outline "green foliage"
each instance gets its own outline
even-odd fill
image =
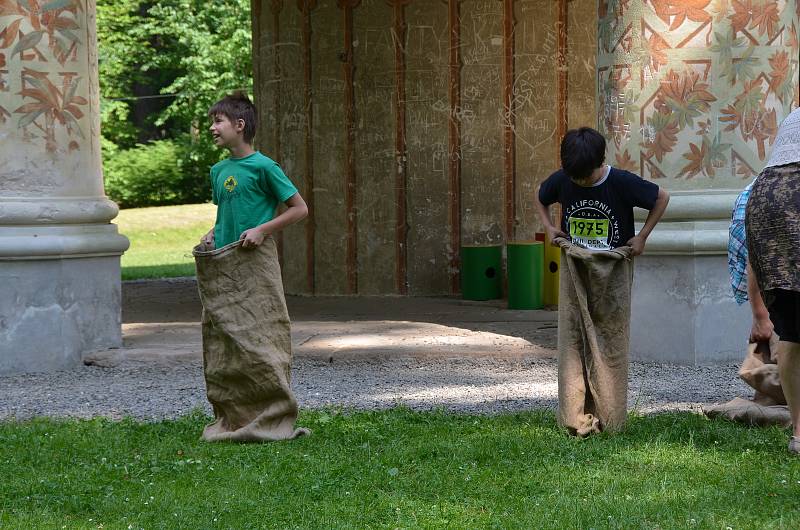
[[[157,92],[159,84],[168,83],[169,79],[161,79],[175,74],[171,72],[150,72],[147,66],[156,52],[148,31],[143,23],[146,5],[143,0],[97,0],[97,21],[99,76],[101,97],[101,119],[103,136],[123,148],[133,148],[138,141],[146,139],[155,118],[140,118],[134,123],[136,96]]]
[[[107,195],[122,207],[136,207],[150,205],[178,204],[182,198],[181,187],[183,178],[178,161],[179,146],[174,141],[164,140],[126,150],[106,149],[111,154],[104,160],[105,183]]]
[[[139,126],[165,126],[164,132],[169,136],[191,132],[193,126],[205,129],[206,113],[211,104],[227,92],[238,88],[252,93],[250,0],[223,0],[212,2],[201,0],[98,0],[98,36],[101,90],[106,120],[103,125],[103,134],[119,145],[131,148],[121,140],[128,140],[128,135],[119,133],[118,128],[125,129],[137,97],[144,97],[135,91],[165,96],[154,100],[166,102],[151,120]]]
[[[116,146],[127,146],[131,147],[135,145],[138,134],[137,128],[130,119],[131,108],[122,101],[117,101],[103,100],[100,110],[102,127],[102,138]]]
[[[122,150],[104,138],[103,149],[106,194],[123,208],[179,204],[192,204],[210,201],[209,168],[226,154],[214,147],[208,139],[195,140],[188,134],[182,134],[175,140],[161,140],[139,145],[131,149]]]
[[[171,118],[182,124],[198,124],[205,133],[206,116],[208,108],[225,93],[238,88],[252,94],[251,24],[250,15],[250,0],[229,0],[210,2],[206,0],[159,0],[150,10],[147,25],[153,35],[158,35],[162,44],[170,53],[156,55],[148,66],[153,69],[171,68],[179,73],[170,84],[162,89],[161,93],[176,93],[176,97],[157,122],[162,123]]]
[[[178,155],[178,164],[181,174],[181,204],[190,204],[211,201],[210,167],[228,156],[228,152],[217,147],[213,144],[210,135],[204,134],[198,137],[185,133],[177,135]]]
[[[101,98],[101,115],[105,154],[115,151],[115,159],[106,158],[106,184],[109,195],[123,207],[205,201],[209,194],[208,174],[211,165],[223,155],[211,142],[206,131],[207,109],[220,97],[233,89],[252,90],[250,0],[222,0],[211,2],[196,0],[97,0],[97,13]],[[136,166],[159,170],[157,175],[134,174]],[[167,141],[149,146],[150,141]],[[164,158],[173,155],[170,164]]]
[[[177,204],[192,204],[210,201],[209,168],[226,154],[216,148],[206,139],[195,140],[187,133],[174,140],[161,140],[139,145],[130,149],[122,149],[106,138],[101,139],[106,194],[122,208],[130,208]]]
[[[477,416],[431,412],[419,413],[400,408],[382,412],[303,411],[298,424],[312,428],[312,436],[290,442],[266,444],[207,444],[197,440],[208,418],[199,413],[173,421],[142,423],[130,420],[0,422],[0,526],[12,528],[394,528],[800,528],[800,465],[786,450],[787,433],[780,429],[749,428],[688,413],[631,418],[625,432],[581,440],[564,435],[551,412]]]

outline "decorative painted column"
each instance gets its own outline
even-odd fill
[[[782,119],[798,104],[798,13],[796,0],[758,0],[743,2],[719,0],[600,0],[597,75],[598,126],[609,141],[607,161],[616,167],[631,170],[669,190],[673,197],[664,219],[648,241],[645,255],[637,259],[632,322],[632,354],[640,358],[687,363],[700,363],[741,359],[750,327],[749,308],[735,306],[730,290],[726,260],[727,230],[734,198],[762,170]]]
[[[119,257],[129,244],[110,221],[117,215],[118,207],[104,196],[99,133],[99,97],[94,0],[78,0],[51,2],[12,0],[0,2],[0,373],[58,370],[79,364],[83,352],[121,345]]]

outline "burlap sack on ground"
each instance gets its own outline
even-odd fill
[[[559,301],[558,338],[559,361],[558,365],[559,423],[578,436],[584,436],[604,430],[615,430],[624,426],[627,410],[627,397],[631,291],[633,276],[633,264],[630,247],[621,247],[611,251],[591,251],[575,245],[564,239],[558,237],[555,241],[562,249]]]
[[[774,333],[771,341],[767,343],[754,343],[749,345],[746,357],[739,371],[739,377],[756,391],[754,397],[750,400],[738,397],[724,404],[705,406],[703,412],[710,417],[724,417],[731,420],[751,425],[761,426],[776,425],[787,427],[791,425],[791,418],[781,386],[776,357],[774,351],[779,338]]]
[[[283,289],[275,242],[271,237],[254,249],[242,249],[240,241],[215,250],[207,250],[201,245],[194,248],[199,292],[203,307],[202,322],[204,372],[208,398],[213,408],[215,421],[205,428],[201,438],[207,441],[229,441],[252,442],[284,440],[307,434],[307,430],[294,428],[299,406],[290,388],[291,348],[290,325]]]

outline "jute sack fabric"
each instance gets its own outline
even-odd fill
[[[204,371],[208,398],[213,408],[215,420],[203,430],[202,439],[208,441],[225,441],[254,442],[292,439],[309,431],[295,427],[299,407],[290,387],[290,374],[292,355],[289,317],[285,301],[275,241],[269,236],[255,249],[243,249],[239,241],[215,250],[207,250],[202,244],[194,248],[199,293],[203,307],[202,327]]]
[[[780,425],[788,428],[791,424],[791,418],[781,386],[775,350],[778,340],[777,334],[773,334],[772,338],[769,342],[749,344],[746,356],[739,371],[740,378],[756,391],[753,399],[746,399],[738,397],[726,403],[707,406],[703,408],[704,413],[710,417],[724,417],[730,420],[756,426]]]
[[[620,247],[611,251],[592,251],[572,244],[564,238],[557,238],[554,242],[562,248],[558,326],[558,382],[559,400],[558,419],[560,424],[579,437],[606,430],[616,430],[622,427],[626,419],[629,351],[631,294],[633,275],[631,247]]]

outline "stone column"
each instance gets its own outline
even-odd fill
[[[637,358],[688,363],[702,363],[742,358],[750,325],[749,308],[735,305],[729,285],[726,259],[727,231],[734,198],[762,170],[782,119],[798,104],[798,13],[796,0],[757,0],[753,2],[630,0],[600,0],[597,73],[598,126],[609,141],[607,161],[617,167],[631,170],[669,190],[673,196],[667,214],[649,240],[645,255],[637,259],[632,322],[632,353]]]
[[[119,209],[104,196],[99,133],[99,98],[94,0],[74,0],[62,2],[34,2],[11,0],[0,3],[0,373],[58,370],[78,364],[84,351],[121,345],[119,257],[128,246],[128,240],[117,233],[116,225],[110,223]]]

